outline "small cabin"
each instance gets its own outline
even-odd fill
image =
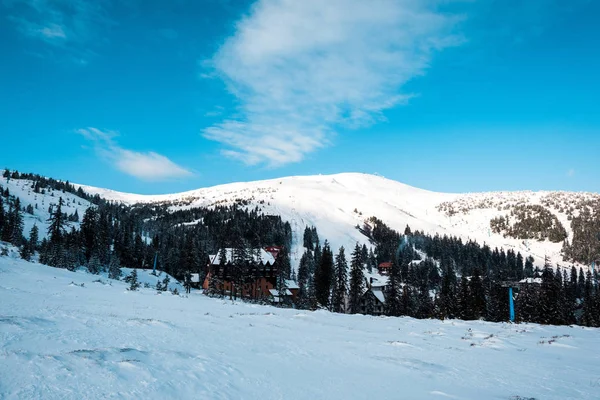
[[[392,262],[381,262],[378,267],[378,271],[380,275],[389,275],[392,267]]]

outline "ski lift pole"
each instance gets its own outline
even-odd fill
[[[514,288],[520,289],[522,286],[520,282],[510,281],[505,281],[500,283],[501,287],[508,288],[509,304],[509,318],[510,322],[514,322],[515,320],[515,315],[514,292]]]
[[[508,288],[509,298],[509,303],[510,313],[509,317],[511,322],[514,322],[515,318],[514,300],[513,297],[513,288],[511,287]]]
[[[153,274],[156,275],[156,271],[157,261],[158,252],[156,252],[155,255],[153,269]]]

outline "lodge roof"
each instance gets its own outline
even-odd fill
[[[255,263],[261,263],[273,265],[275,261],[273,254],[261,248],[248,248],[246,250],[248,254]],[[209,256],[211,266],[212,265],[220,265],[220,258],[221,248],[217,253]],[[226,256],[226,262],[231,263],[233,259],[234,252],[234,248],[225,248]]]

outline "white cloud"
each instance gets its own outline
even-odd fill
[[[237,23],[235,34],[226,40],[211,60],[214,72],[223,79],[240,102],[239,117],[227,119],[204,130],[202,135],[226,145],[225,155],[239,158],[250,164],[263,163],[278,165],[302,160],[306,154],[327,145],[340,127],[358,128],[382,120],[384,110],[406,102],[414,94],[402,92],[402,87],[406,82],[424,73],[434,52],[461,43],[462,39],[452,32],[459,18],[436,11],[436,1],[410,0],[258,0],[248,15]]]
[[[113,164],[119,170],[125,173],[140,179],[152,181],[163,180],[174,178],[188,177],[194,175],[190,171],[176,164],[164,156],[153,152],[141,153],[122,148],[115,143],[115,138],[119,134],[113,131],[103,131],[96,128],[91,127],[80,129],[76,131],[88,140],[94,143],[95,149],[100,156]]]

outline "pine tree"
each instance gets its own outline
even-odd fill
[[[87,268],[90,273],[95,274],[99,274],[101,269],[100,259],[94,254],[89,259]]]
[[[542,273],[542,283],[540,287],[540,323],[545,324],[558,324],[560,320],[559,299],[560,289],[557,290],[556,280],[552,269],[547,262]]]
[[[49,224],[48,231],[49,238],[51,243],[62,243],[62,240],[65,233],[66,222],[62,211],[63,201],[62,196],[59,200],[58,206],[56,208],[51,214],[48,220]]]
[[[297,300],[299,308],[310,308],[309,303],[308,297],[309,281],[313,280],[314,262],[311,251],[307,250],[306,249],[300,260],[298,271],[298,282],[299,290]]]
[[[278,293],[278,305],[283,306],[287,306],[289,305],[287,292],[288,294],[287,274],[285,268],[280,267],[278,271],[276,286],[276,289]]]
[[[5,222],[5,213],[2,194],[2,189],[0,186],[0,231],[1,233]]]
[[[96,252],[97,248],[98,219],[98,215],[94,207],[89,207],[85,212],[82,221],[80,230],[81,234],[81,239],[83,246],[85,256],[86,260],[90,260],[92,254]]]
[[[580,323],[585,326],[591,327],[595,327],[600,325],[600,320],[597,319],[597,313],[595,309],[596,301],[594,294],[594,292],[591,272],[587,270],[583,293],[583,302],[581,318]]]
[[[474,319],[474,314],[472,308],[472,295],[471,295],[469,282],[466,276],[463,275],[460,280],[459,289],[457,299],[457,316],[461,319],[466,320],[470,320]]]
[[[14,206],[10,218],[11,233],[10,242],[16,246],[20,246],[23,241],[23,218],[21,210],[20,199],[16,198],[14,202]]]
[[[26,243],[23,243],[20,249],[20,256],[23,260],[28,261],[32,260],[31,259],[31,248],[28,242],[24,242]]]
[[[447,265],[442,274],[442,284],[439,298],[440,304],[440,309],[439,309],[442,319],[447,318],[455,318],[456,294],[456,276],[452,265]]]
[[[360,247],[357,243],[351,256],[349,294],[349,312],[355,314],[360,312],[360,303],[364,290],[364,276],[361,263],[360,262]]]
[[[39,236],[39,229],[36,224],[34,224],[30,231],[29,236],[29,245],[31,253],[35,252],[38,248]]]
[[[327,241],[325,241],[322,251],[320,261],[317,265],[317,269],[315,273],[315,281],[316,297],[318,304],[322,307],[329,308],[331,289],[334,275],[333,256],[329,245]]]
[[[527,278],[533,278],[534,276],[534,263],[533,265],[534,260],[532,256],[528,256],[526,259],[524,270],[524,277]]]
[[[110,259],[108,275],[109,279],[113,279],[118,280],[120,279],[122,273],[120,267],[118,258],[116,255],[112,255]]]
[[[346,309],[347,283],[348,265],[346,260],[344,247],[342,246],[335,258],[334,280],[332,292],[332,312],[343,313],[347,310]]]
[[[385,314],[392,316],[399,316],[404,314],[405,310],[402,309],[401,294],[401,277],[400,268],[397,256],[393,253],[392,260],[392,264],[388,280],[388,289],[384,299],[386,300],[385,307]]]
[[[279,264],[278,268],[283,272],[283,276],[284,276],[286,280],[291,278],[291,264],[288,250],[287,249],[282,249],[278,256],[278,264]]]
[[[127,277],[127,281],[130,285],[128,289],[128,290],[132,291],[136,291],[140,288],[140,283],[138,282],[138,278],[137,269],[133,269],[129,276]]]
[[[192,275],[191,271],[187,270],[186,270],[184,274],[184,286],[187,294],[191,292],[192,284]]]
[[[523,257],[520,252],[518,252],[516,258],[516,263],[515,276],[518,281],[522,280],[524,276],[524,264]]]
[[[167,275],[166,275],[162,282],[162,291],[166,291],[168,290],[168,286],[170,282],[170,277]]]
[[[475,268],[472,276],[469,282],[470,304],[469,308],[470,308],[469,314],[475,319],[483,318],[486,314],[486,303],[485,292],[479,269]]]

